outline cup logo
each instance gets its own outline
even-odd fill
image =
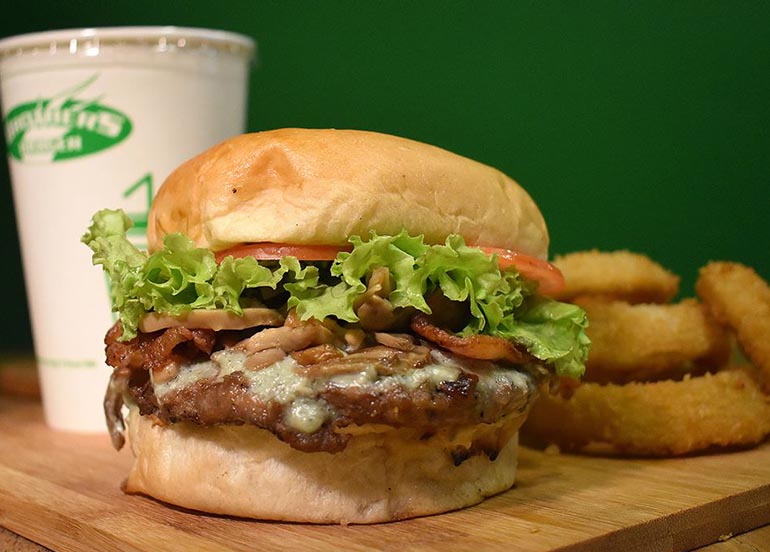
[[[9,156],[23,162],[57,162],[89,155],[112,147],[124,140],[132,132],[132,123],[126,115],[117,110],[102,103],[102,97],[83,98],[83,92],[98,78],[98,73],[85,81],[50,98],[40,98],[34,101],[23,103],[11,109],[5,120],[6,138]]]

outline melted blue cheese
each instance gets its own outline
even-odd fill
[[[245,375],[250,384],[250,391],[264,401],[274,401],[282,405],[288,405],[300,397],[311,397],[315,395],[311,380],[298,374],[295,370],[299,365],[290,355],[270,366],[257,370],[244,370]]]
[[[229,374],[242,371],[249,382],[251,392],[263,402],[274,401],[284,406],[284,422],[290,427],[303,433],[313,433],[335,414],[332,409],[318,394],[320,389],[328,385],[340,387],[371,387],[383,389],[393,386],[400,386],[411,391],[426,383],[434,387],[444,382],[456,381],[462,373],[461,364],[453,357],[434,350],[432,354],[433,362],[420,368],[408,370],[402,373],[388,376],[379,375],[374,363],[357,373],[345,374],[312,380],[301,375],[298,363],[290,356],[259,370],[245,369],[247,353],[232,349],[226,349],[212,354],[211,360],[182,366],[175,378],[163,383],[153,384],[156,396],[160,401],[168,393],[179,390],[200,380],[220,381]],[[481,393],[492,392],[494,387],[502,383],[515,387],[529,388],[532,384],[529,376],[516,370],[495,369],[492,377],[479,378],[479,389]]]
[[[219,366],[214,362],[210,360],[208,361],[185,365],[180,368],[177,376],[163,383],[156,383],[153,379],[153,372],[150,370],[150,375],[156,397],[160,400],[170,392],[177,391],[194,383],[200,380],[214,379],[219,373]]]
[[[341,387],[378,385],[382,386],[399,385],[411,391],[417,388],[424,383],[436,386],[443,382],[456,381],[459,377],[462,371],[459,363],[452,358],[434,349],[431,354],[435,362],[416,369],[411,369],[403,373],[390,376],[380,376],[374,365],[369,366],[360,372],[334,376],[328,379],[330,384]]]
[[[312,399],[305,397],[300,397],[292,402],[284,413],[284,420],[287,425],[298,431],[306,433],[313,433],[321,428],[325,421],[331,417],[332,413],[325,401]]]
[[[431,364],[415,369],[411,369],[403,373],[389,376],[379,376],[375,367],[371,366],[359,372],[351,374],[344,374],[332,377],[328,380],[331,385],[342,387],[357,386],[380,386],[384,387],[397,385],[413,391],[426,382],[435,387],[443,382],[456,381],[462,372],[459,367],[441,364]]]

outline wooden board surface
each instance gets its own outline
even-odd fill
[[[136,550],[185,549],[193,550],[260,549],[355,550],[446,549],[585,550],[685,550],[717,541],[721,535],[737,534],[770,522],[770,444],[746,451],[671,460],[625,460],[549,454],[522,448],[516,488],[465,510],[437,516],[373,526],[318,526],[250,521],[200,514],[162,504],[146,497],[124,495],[119,488],[131,462],[129,451],[118,453],[111,448],[107,436],[82,436],[50,431],[44,426],[40,405],[34,401],[0,396],[0,525],[38,543],[57,550]]]

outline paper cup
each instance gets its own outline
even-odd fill
[[[105,364],[103,338],[114,321],[108,294],[108,283],[100,268],[91,266],[91,251],[79,241],[93,213],[102,208],[123,208],[136,223],[131,235],[137,245],[144,247],[147,215],[152,197],[166,176],[183,161],[226,138],[245,131],[249,71],[256,47],[251,38],[215,30],[169,27],[128,27],[67,30],[22,35],[0,40],[0,95],[16,215],[46,422],[53,428],[84,432],[105,431],[102,402],[111,369]]]

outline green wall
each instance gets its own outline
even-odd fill
[[[691,294],[698,267],[711,259],[742,260],[770,279],[770,191],[770,2],[456,2],[385,2],[211,1],[167,2],[137,0],[130,2],[24,2],[18,6],[24,15],[0,17],[0,36],[65,27],[169,24],[220,28],[248,34],[258,41],[261,55],[251,79],[249,130],[291,126],[357,128],[383,131],[430,142],[501,168],[527,187],[544,212],[551,231],[552,254],[594,247],[605,249],[627,248],[647,253],[683,276],[683,295]],[[27,349],[31,345],[6,164],[0,165],[0,276],[5,308],[0,320],[0,349]]]

